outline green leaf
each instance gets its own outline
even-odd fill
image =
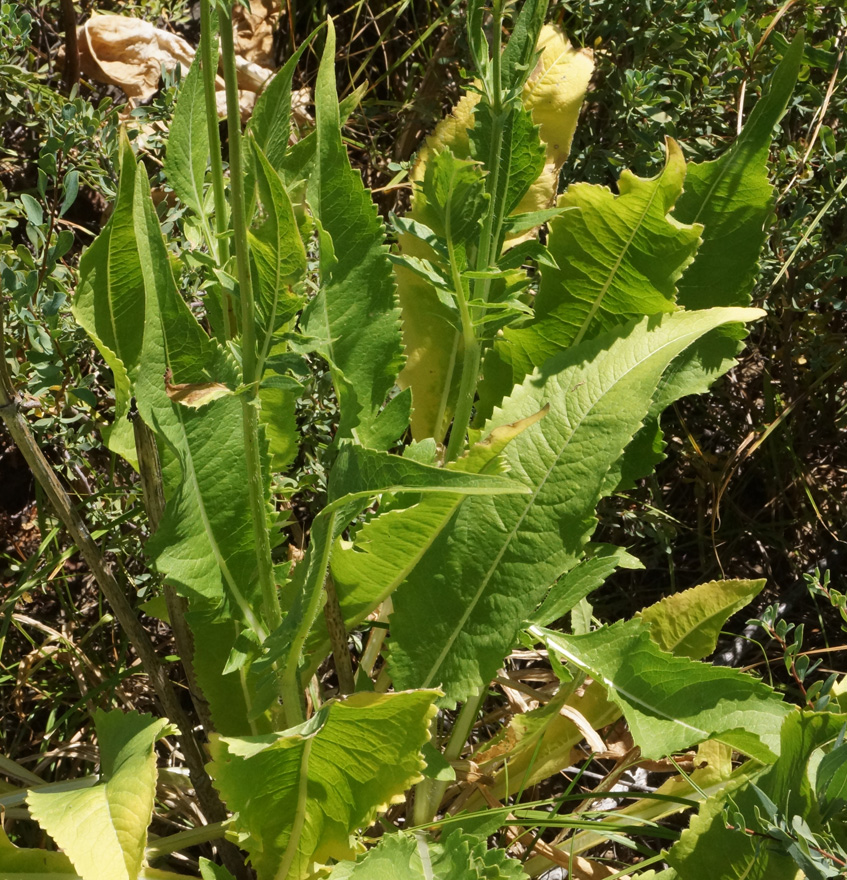
[[[210,150],[206,117],[201,55],[198,51],[187,75],[182,83],[171,123],[164,168],[169,184],[181,201],[191,209],[198,217],[205,218],[204,201],[204,185]],[[217,52],[216,46],[213,51],[216,60]]]
[[[67,879],[80,877],[67,856],[61,853],[40,849],[19,848],[12,844],[4,830],[0,827],[0,871],[5,880],[49,880],[49,878],[58,877]]]
[[[488,849],[486,841],[454,831],[441,842],[435,842],[422,833],[415,834],[401,833],[386,834],[375,847],[356,863],[344,862],[333,868],[328,880],[518,880],[526,877],[520,863],[508,857],[503,850]]]
[[[676,142],[668,138],[665,170],[652,179],[642,179],[625,170],[619,180],[620,195],[614,196],[607,187],[589,184],[573,184],[558,201],[559,208],[576,208],[551,221],[548,248],[559,269],[543,266],[533,321],[525,328],[504,331],[509,344],[503,347],[503,355],[513,363],[516,381],[559,351],[631,319],[676,310],[676,282],[691,261],[699,243],[700,226],[684,226],[670,212],[682,190],[686,170],[681,151]]]
[[[0,827],[0,876],[5,880],[52,880],[57,877],[61,880],[83,880],[65,854],[38,848],[19,848],[12,844],[4,831]],[[132,880],[179,880],[185,876],[143,866],[137,876]]]
[[[419,750],[428,739],[437,691],[388,694],[356,694],[343,701],[327,704],[308,722],[282,733],[259,737],[225,738],[213,735],[210,744],[212,760],[209,770],[228,808],[237,814],[236,829],[247,835],[244,843],[260,880],[305,877],[310,863],[354,856],[353,833],[366,826],[409,786],[420,779],[424,763]]]
[[[665,598],[641,611],[638,617],[650,626],[650,634],[653,641],[665,651],[694,660],[702,659],[713,652],[722,627],[730,616],[750,603],[763,589],[766,581],[760,580],[720,580],[708,582]]]
[[[802,31],[797,34],[772,78],[767,93],[760,99],[739,136],[727,152],[715,161],[689,165],[684,190],[675,210],[676,219],[684,223],[700,223],[704,225],[703,242],[693,263],[686,271],[679,284],[679,303],[687,308],[700,308],[716,305],[744,305],[750,302],[750,293],[755,279],[760,251],[766,237],[766,226],[773,207],[773,189],[767,177],[767,162],[772,132],[783,113],[791,96],[802,61],[804,40]]]
[[[537,44],[547,11],[548,0],[525,0],[514,22],[514,26],[508,42],[502,54],[502,85],[507,90],[516,90],[522,87],[532,70],[537,52]]]
[[[316,87],[317,159],[308,192],[309,205],[319,225],[321,288],[305,309],[300,321],[303,332],[323,340],[320,350],[330,363],[341,409],[340,438],[354,436],[363,444],[369,446],[374,425],[403,362],[402,342],[393,271],[385,241],[385,229],[357,171],[353,170],[342,141],[334,70],[335,32],[330,20]]]
[[[617,568],[640,569],[644,567],[642,563],[622,548],[606,544],[589,544],[586,548],[586,556],[570,571],[561,578],[553,586],[541,605],[531,617],[531,622],[541,626],[547,626],[573,609],[579,601],[601,586],[605,581]]]
[[[686,880],[795,880],[798,869],[793,858],[773,846],[762,845],[762,839],[728,829],[724,809],[727,803],[726,797],[719,794],[705,803],[667,855],[667,862]],[[782,725],[778,760],[754,783],[789,820],[794,816],[802,816],[812,830],[819,833],[823,830],[819,807],[808,776],[809,761],[815,751],[835,739],[847,719],[845,715],[804,712],[792,708]],[[757,811],[761,811],[761,801],[751,784],[731,792],[734,810],[742,815],[748,827],[763,833],[765,829],[760,826]]]
[[[265,87],[259,96],[246,129],[253,135],[256,144],[265,155],[271,167],[281,172],[289,147],[291,135],[291,96],[293,79],[297,64],[316,33],[324,25],[320,24],[306,39]]]
[[[275,333],[290,322],[302,305],[304,298],[294,293],[293,286],[303,280],[306,268],[306,254],[290,199],[282,181],[259,146],[254,144],[258,187],[265,213],[265,220],[259,229],[248,233],[251,254],[255,263],[258,281],[257,294],[257,307],[260,329],[259,341],[262,360],[267,356]]]
[[[502,206],[504,217],[516,209],[533,184],[543,172],[546,160],[546,150],[539,137],[539,130],[528,111],[519,104],[511,109],[503,123],[500,165],[496,175],[498,191],[490,194],[495,203]],[[474,128],[469,132],[472,155],[479,161],[487,162],[491,154],[496,122],[493,110],[488,104],[482,103],[476,108]],[[493,169],[488,168],[490,183]]]
[[[32,816],[66,853],[83,880],[101,880],[105,875],[112,880],[136,880],[142,866],[148,825],[152,816],[157,774],[154,744],[168,726],[167,719],[154,719],[150,716],[116,710],[108,713],[98,710],[93,714],[100,748],[102,781],[91,788],[64,792],[29,792],[27,802]]]
[[[572,636],[532,627],[533,634],[607,688],[610,699],[618,705],[626,718],[635,743],[640,746],[644,757],[650,759],[668,756],[713,737],[764,762],[773,761],[779,749],[779,731],[782,719],[791,710],[772,689],[753,677],[735,670],[711,666],[665,652],[654,642],[642,620],[635,619],[605,627],[585,636]]]
[[[604,491],[604,476],[631,439],[648,410],[659,379],[670,361],[702,334],[728,321],[751,319],[762,313],[740,310],[713,310],[641,320],[639,324],[620,329],[614,338],[597,339],[562,354],[525,380],[495,414],[487,430],[527,417],[549,402],[550,413],[506,448],[505,457],[512,477],[530,487],[532,495],[468,499],[395,594],[390,659],[394,681],[401,687],[440,685],[446,692],[446,705],[462,700],[489,681],[513,643],[522,622],[529,617],[548,588],[575,565],[596,523],[594,509]]]
[[[213,379],[234,386],[238,379],[238,371],[225,353],[212,344],[178,293],[143,169],[137,165],[127,138],[121,138],[121,175],[117,203],[108,225],[81,260],[81,287],[74,304],[74,314],[95,342],[116,375],[116,424],[132,438],[132,429],[125,417],[131,396],[135,397],[140,416],[157,435],[162,459],[167,506],[158,532],[147,543],[146,549],[157,567],[181,594],[192,600],[193,621],[209,621],[216,611],[234,615],[259,635],[265,630],[253,609],[261,607],[254,560],[240,401],[234,396],[223,397],[198,411],[175,404],[169,399],[163,377],[169,369],[174,383],[206,383]],[[198,658],[198,674],[203,674],[206,695],[219,728],[248,732],[246,719],[233,720],[230,680],[221,675],[222,665],[201,671],[206,657]],[[237,680],[237,687],[249,695],[248,682]],[[230,650],[224,646],[222,664]]]
[[[414,504],[391,509],[368,521],[353,536],[353,541],[338,541],[332,555],[332,574],[346,626],[349,630],[360,623],[404,581],[467,496],[458,492],[454,494],[422,494]],[[469,475],[496,473],[500,471],[499,457],[506,445],[544,414],[540,412],[531,418],[518,423],[497,428],[483,441],[474,445],[464,457],[449,465],[441,473],[462,472]],[[492,482],[488,485],[493,491],[498,485]]]
[[[489,199],[485,186],[482,169],[478,162],[457,158],[448,147],[434,156],[427,165],[421,188],[425,202],[421,204],[420,215],[424,223],[431,228],[447,242],[449,247],[466,245],[478,237],[480,220],[484,216]]]
[[[428,524],[431,530],[418,532],[418,540],[425,541],[446,519],[466,495],[474,496],[526,491],[522,485],[497,475],[480,474],[476,470],[444,469],[422,464],[410,458],[403,458],[344,443],[330,477],[329,492],[330,503],[313,519],[310,544],[304,561],[298,565],[294,578],[286,593],[290,608],[282,624],[264,643],[264,655],[254,666],[268,675],[268,665],[284,654],[289,665],[297,665],[306,635],[313,628],[321,604],[318,599],[339,537],[368,500],[376,495],[392,493],[431,495],[443,498],[444,502],[430,506],[441,513],[441,520],[422,522],[419,517],[414,520],[415,528]],[[400,582],[396,574],[387,586],[383,580],[376,580],[371,569],[361,592],[353,597],[347,583],[336,584],[344,618],[352,624],[359,622]],[[410,564],[408,542],[403,542],[389,558],[388,571],[394,573],[398,565],[404,569]],[[508,439],[499,439],[474,453],[474,461],[488,462]],[[316,628],[308,650],[312,650],[325,639],[325,628],[322,620]],[[266,685],[262,693],[269,696],[270,688]]]
[[[815,794],[821,807],[824,819],[828,819],[847,808],[847,744],[839,744],[822,758],[817,768],[815,776]]]
[[[230,872],[224,867],[211,862],[208,859],[202,858],[198,861],[202,880],[235,880]]]

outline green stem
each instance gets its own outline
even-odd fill
[[[256,546],[258,577],[263,599],[264,618],[272,631],[280,625],[282,617],[273,571],[259,445],[259,431],[257,357],[253,292],[248,250],[240,112],[238,100],[237,76],[233,34],[232,15],[221,8],[219,12],[222,59],[226,89],[229,144],[231,203],[237,274],[241,304],[242,326],[241,348],[244,391],[241,395],[245,451],[251,512]]]
[[[211,0],[201,0],[201,29],[200,46],[207,128],[210,150],[211,174],[215,211],[216,254],[218,265],[222,270],[226,265],[230,256],[228,237],[228,222],[222,157],[216,98],[216,77],[217,65],[214,58],[212,31]],[[233,336],[231,299],[229,294],[222,286],[218,285],[223,316],[225,337],[228,341]]]
[[[460,385],[453,425],[445,456],[445,461],[451,461],[458,457],[465,445],[465,438],[475,397],[478,379],[481,351],[480,345],[476,337],[473,321],[465,294],[465,290],[455,253],[450,228],[450,213],[448,210],[446,236],[452,280],[459,309],[462,328],[463,360]]]
[[[231,823],[227,820],[203,825],[181,832],[151,841],[145,849],[145,857],[149,861],[189,847],[195,846],[224,838]]]
[[[281,675],[281,682],[285,722],[289,728],[306,721],[303,694],[299,679],[299,663],[306,640],[319,611],[329,564],[333,535],[337,513],[334,509],[327,517],[325,526],[321,522],[322,514],[314,520],[312,527],[312,541],[310,552],[313,548],[320,547],[320,558],[307,563],[309,567],[303,588],[305,599],[305,605],[287,653],[285,666]]]
[[[442,755],[448,762],[458,760],[469,737],[488,688],[483,687],[466,701],[455,720],[449,741]],[[416,825],[426,824],[432,821],[436,814],[448,785],[447,781],[426,779],[416,787],[414,819]],[[419,809],[418,798],[421,802]]]

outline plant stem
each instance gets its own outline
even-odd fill
[[[468,739],[487,691],[487,687],[483,687],[466,701],[455,720],[451,734],[443,755],[448,762],[458,760]],[[416,825],[426,824],[432,821],[436,814],[448,785],[448,781],[440,781],[432,779],[426,779],[416,787],[414,819]],[[421,802],[419,807],[418,798]]]
[[[487,189],[491,197],[480,235],[476,259],[476,270],[487,271],[498,255],[499,243],[504,217],[505,205],[498,203],[496,196],[498,192],[505,120],[510,110],[503,107],[502,96],[501,52],[503,1],[495,0],[493,11],[492,34],[493,38],[492,53],[491,109],[493,116],[493,136],[487,165],[488,175]],[[456,279],[456,270],[448,231],[447,236],[452,275],[460,310],[464,350],[460,384],[452,429],[445,456],[446,462],[457,458],[464,448],[467,429],[473,408],[479,376],[482,346],[476,336],[473,314],[469,311],[461,282]],[[473,282],[474,298],[484,302],[488,301],[491,279],[477,279]]]
[[[459,309],[462,329],[463,359],[459,391],[453,425],[445,456],[446,461],[455,460],[464,448],[467,428],[469,423],[475,397],[479,371],[481,348],[476,336],[472,316],[468,306],[464,287],[454,249],[450,227],[450,212],[447,211],[446,237],[452,280]]]
[[[306,721],[303,694],[299,679],[299,664],[308,634],[318,613],[329,563],[336,513],[332,511],[323,523],[323,512],[313,521],[310,553],[320,547],[320,559],[307,561],[309,566],[303,587],[304,605],[301,609],[296,631],[292,637],[281,676],[284,717],[288,727],[293,727]],[[292,609],[291,614],[297,613]]]
[[[260,377],[256,375],[257,356],[253,291],[249,260],[245,205],[241,126],[233,32],[232,14],[219,7],[222,58],[226,90],[229,145],[231,203],[237,273],[241,305],[242,327],[241,347],[244,391],[241,395],[245,452],[248,474],[249,494],[255,541],[259,584],[262,592],[264,618],[272,632],[281,624],[282,616],[274,577],[268,528],[266,503],[259,448],[259,420],[257,387]]]
[[[217,108],[215,83],[217,66],[214,57],[212,34],[211,0],[201,0],[201,29],[200,46],[207,128],[210,150],[211,176],[214,199],[217,260],[219,267],[223,269],[229,260],[230,252],[227,235],[228,229],[228,222],[220,136]],[[232,317],[232,305],[230,295],[221,285],[217,285],[223,316],[225,337],[228,341],[233,336]]]
[[[180,850],[223,838],[230,824],[229,820],[203,825],[181,832],[151,841],[145,849],[145,857],[149,861]]]
[[[324,606],[324,613],[327,629],[332,647],[340,694],[345,695],[353,693],[355,686],[350,653],[348,645],[346,628],[338,596],[331,576],[327,575],[325,580],[326,602]]]

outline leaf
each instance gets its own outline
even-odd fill
[[[720,580],[708,582],[665,598],[641,611],[637,616],[650,626],[651,639],[662,649],[678,656],[684,656],[694,660],[702,659],[713,652],[722,627],[730,616],[750,603],[764,588],[766,580]]]
[[[288,324],[301,308],[304,298],[293,291],[293,286],[303,280],[306,268],[306,254],[290,199],[282,181],[259,146],[254,144],[258,187],[266,218],[260,228],[247,234],[259,284],[257,288],[257,309],[260,329],[259,340],[262,358],[266,357],[275,334]]]
[[[618,705],[626,718],[635,743],[640,746],[644,757],[650,759],[671,755],[712,737],[764,762],[772,762],[779,750],[779,730],[782,718],[791,710],[772,689],[753,677],[735,670],[711,666],[665,652],[653,642],[643,622],[636,619],[604,627],[585,636],[570,636],[535,627],[530,628],[533,634],[607,688],[610,699]]]
[[[215,400],[231,395],[233,392],[224,384],[215,382],[199,383],[185,383],[171,384],[166,377],[166,392],[169,398],[176,403],[194,409],[200,408]]]
[[[207,859],[201,857],[199,861],[199,866],[202,880],[235,880],[230,872],[224,867],[211,862]]]
[[[546,150],[540,139],[538,129],[528,111],[519,104],[508,113],[502,124],[502,143],[500,151],[500,166],[496,172],[496,192],[490,191],[495,175],[490,167],[487,181],[491,199],[503,208],[500,215],[504,217],[516,210],[532,185],[543,172],[546,158]],[[493,110],[487,103],[480,103],[476,109],[474,126],[469,133],[472,155],[487,166],[498,129]]]
[[[177,289],[143,169],[137,166],[127,138],[121,138],[121,178],[113,218],[81,260],[81,283],[73,312],[97,345],[116,376],[116,421],[133,433],[125,417],[131,395],[136,399],[139,414],[157,435],[162,459],[167,505],[162,523],[145,548],[158,569],[179,592],[191,600],[194,623],[209,623],[216,612],[233,614],[259,634],[265,629],[253,610],[261,605],[256,576],[240,403],[233,395],[213,401],[201,412],[174,404],[167,395],[164,376],[169,370],[177,385],[222,380],[234,387],[239,380],[236,368],[200,328]],[[232,678],[220,675],[229,649],[225,644],[220,664],[207,669],[207,657],[199,656],[196,664],[218,728],[248,732],[246,718],[233,719]],[[249,684],[235,675],[236,687],[249,696]],[[197,630],[194,638],[211,641]],[[229,628],[233,641],[237,629]]]
[[[686,168],[679,145],[668,138],[665,170],[652,179],[642,179],[625,170],[620,176],[618,197],[605,187],[589,184],[573,184],[558,201],[559,208],[576,208],[551,221],[548,248],[559,269],[543,266],[533,321],[525,328],[504,331],[509,345],[502,347],[503,354],[514,365],[516,381],[559,351],[631,319],[675,310],[676,282],[698,249],[700,226],[684,226],[669,214],[682,189]]]
[[[378,844],[356,863],[342,862],[331,870],[328,880],[518,880],[527,876],[523,871],[520,863],[507,857],[504,850],[488,849],[485,842],[455,830],[441,842],[435,842],[423,834],[394,833],[384,835]]]
[[[541,30],[538,40],[539,60],[523,88],[522,99],[524,107],[531,113],[533,122],[540,127],[540,136],[547,150],[547,167],[544,174],[551,183],[543,197],[527,199],[538,209],[548,207],[555,196],[558,173],[567,158],[587,88],[594,68],[591,49],[579,49],[572,46],[557,26],[547,23]]]
[[[716,305],[747,305],[755,278],[760,250],[766,238],[766,225],[773,208],[773,189],[767,177],[767,162],[772,132],[783,113],[791,96],[802,62],[804,39],[801,30],[794,39],[773,76],[766,94],[760,99],[739,136],[727,152],[717,160],[689,165],[684,192],[677,204],[675,216],[681,223],[700,223],[704,225],[703,242],[693,263],[686,271],[679,285],[679,303],[687,308],[700,308]]]
[[[353,170],[342,142],[334,70],[335,31],[330,20],[316,87],[317,155],[315,170],[309,182],[308,201],[319,226],[321,289],[306,307],[300,321],[303,333],[325,340],[319,348],[334,369],[333,376],[342,412],[338,438],[356,436],[363,445],[369,445],[374,425],[403,362],[402,343],[393,272],[385,240],[385,229],[357,171]]]
[[[298,565],[294,578],[287,592],[290,608],[282,624],[264,643],[264,655],[253,667],[268,675],[268,665],[284,655],[290,667],[300,660],[306,634],[314,627],[321,604],[318,597],[323,588],[337,539],[372,496],[391,493],[417,493],[444,497],[451,512],[465,495],[499,494],[525,491],[521,485],[497,475],[486,475],[454,469],[444,469],[422,464],[410,458],[403,458],[344,443],[329,480],[329,502],[312,521],[310,544],[304,561]],[[308,649],[324,638],[325,630],[321,620]],[[345,595],[342,609],[345,619],[350,612],[349,597]],[[372,596],[374,590],[385,586],[379,582],[367,584]],[[487,461],[487,453],[477,451],[476,456]],[[270,694],[270,688],[266,685],[263,694]],[[354,613],[363,614],[360,606]]]
[[[16,847],[9,839],[5,831],[0,827],[0,870],[5,880],[28,880],[46,880],[53,877],[70,878],[78,878],[79,876],[67,856],[61,853],[41,849]]]
[[[705,803],[666,856],[667,862],[686,880],[794,880],[798,869],[794,859],[771,846],[761,845],[761,840],[727,828],[724,810],[727,800],[719,794]],[[794,816],[803,817],[814,832],[822,832],[820,811],[807,774],[809,761],[815,751],[835,739],[847,719],[845,715],[804,712],[792,708],[782,724],[778,759],[754,783],[789,819]],[[761,802],[751,784],[732,791],[733,811],[741,814],[749,827],[760,831],[757,809],[761,810]]]
[[[586,550],[586,557],[553,585],[540,607],[532,615],[531,622],[541,626],[547,626],[573,609],[579,601],[601,586],[610,575],[619,567],[630,569],[641,569],[645,566],[624,549],[606,544],[588,544]]]
[[[508,42],[502,53],[502,84],[505,90],[520,89],[534,67],[534,60],[537,53],[537,43],[547,10],[548,0],[525,0],[514,22],[513,29]]]
[[[56,878],[63,880],[82,880],[65,854],[38,848],[19,848],[12,844],[4,831],[0,827],[0,875],[5,880],[52,880]],[[134,880],[180,880],[183,876],[168,871],[158,870],[143,866],[140,872]]]
[[[297,64],[322,24],[309,35],[264,88],[257,99],[247,130],[252,134],[256,144],[265,155],[271,167],[281,173],[291,137],[291,96],[293,79]]]
[[[235,827],[247,837],[244,843],[260,880],[305,877],[310,862],[349,858],[355,853],[352,835],[400,797],[407,787],[420,779],[424,763],[419,750],[429,738],[428,724],[435,713],[432,703],[438,693],[431,691],[387,694],[358,693],[343,701],[326,704],[310,721],[288,731],[259,737],[227,738],[212,734],[210,772],[228,808],[237,815]]]
[[[64,792],[29,792],[27,802],[32,816],[66,853],[83,880],[101,880],[105,875],[114,880],[136,880],[142,866],[148,825],[152,815],[157,774],[154,744],[168,726],[168,720],[135,713],[97,711],[93,714],[100,748],[102,781],[91,788]]]
[[[443,439],[452,418],[459,381],[456,365],[462,363],[463,347],[449,308],[441,302],[432,287],[402,266],[395,266],[399,298],[403,313],[403,330],[407,361],[400,378],[400,386],[412,388],[414,403],[411,426],[415,440],[428,438]],[[541,125],[540,136],[546,147],[546,165],[515,211],[520,214],[550,208],[557,189],[559,170],[568,154],[579,111],[593,68],[591,51],[573,49],[557,28],[546,24],[541,31],[538,44],[541,54],[522,91],[524,106],[531,111],[533,125]],[[459,158],[470,158],[469,131],[473,126],[479,94],[469,93],[462,97],[450,116],[441,121],[422,147],[411,175],[413,181],[422,180],[432,156],[447,147]],[[403,254],[427,259],[432,255],[407,235],[401,235],[398,243]],[[420,220],[421,201],[414,195],[410,217]],[[511,234],[516,242],[532,231],[530,227]],[[509,381],[508,388],[497,396],[498,403],[515,382]]]
[[[614,338],[598,339],[562,354],[525,380],[490,420],[486,430],[527,417],[549,402],[550,413],[506,448],[505,455],[512,477],[530,487],[532,495],[468,499],[395,594],[391,628],[390,662],[395,684],[404,687],[440,685],[446,692],[445,705],[464,699],[489,681],[514,642],[522,622],[528,618],[549,586],[576,564],[595,525],[594,509],[603,492],[604,476],[635,433],[649,407],[661,374],[673,357],[707,331],[727,321],[752,318],[761,313],[741,310],[714,310],[641,320],[640,324],[620,329]]]
[[[182,202],[201,218],[207,217],[204,206],[204,185],[210,150],[206,114],[201,54],[197,53],[180,88],[171,124],[164,167],[168,183]],[[213,49],[216,65],[217,47]]]
[[[346,627],[349,631],[359,624],[402,583],[437,537],[469,493],[457,491],[449,494],[424,493],[411,505],[391,509],[366,522],[353,536],[353,541],[337,541],[331,555],[331,570]],[[458,472],[468,475],[498,473],[498,457],[507,444],[545,414],[540,412],[526,420],[495,429],[485,440],[474,445],[466,455],[431,477],[449,487],[451,478],[441,476]],[[515,482],[497,483],[488,478],[478,484],[481,489],[487,485],[489,491],[516,490]],[[323,644],[326,638],[323,628],[320,623],[313,638]],[[312,648],[318,656],[320,649]]]
[[[431,228],[453,247],[471,243],[479,233],[479,224],[486,211],[489,197],[485,190],[482,168],[478,163],[467,159],[459,159],[447,148],[433,157],[426,167],[421,189],[425,202],[419,200],[420,206],[419,214],[425,224]]]
[[[827,820],[847,808],[847,745],[839,744],[820,759],[815,776],[815,794],[822,810],[823,818]]]

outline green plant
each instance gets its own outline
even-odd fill
[[[546,2],[524,2],[503,47],[504,2],[496,1],[489,15],[480,1],[470,4],[468,37],[477,80],[419,156],[411,211],[394,221],[400,247],[390,254],[383,225],[343,146],[334,71],[335,37],[330,21],[316,85],[316,132],[290,146],[290,93],[297,52],[263,93],[245,135],[240,128],[230,9],[217,3],[229,112],[229,198],[209,96],[216,68],[209,2],[203,2],[203,47],[181,87],[163,168],[169,184],[200,231],[204,247],[172,257],[163,239],[147,176],[125,136],[120,144],[120,181],[112,219],[82,258],[74,313],[115,375],[115,416],[107,446],[139,468],[152,534],[144,549],[160,577],[202,735],[209,737],[209,773],[229,812],[225,818],[202,767],[202,748],[121,588],[27,430],[4,361],[0,370],[0,411],[141,657],[166,716],[174,724],[208,825],[145,844],[155,782],[154,743],[168,731],[165,720],[116,712],[95,715],[103,775],[55,789],[18,766],[5,767],[32,789],[11,793],[65,852],[46,856],[0,841],[0,866],[8,871],[122,876],[173,876],[145,867],[145,859],[225,836],[245,849],[259,878],[375,876],[518,877],[522,866],[484,840],[502,826],[519,826],[516,844],[531,875],[641,827],[658,834],[657,818],[700,802],[710,811],[718,793],[783,769],[799,714],[753,677],[698,662],[712,650],[722,623],[761,589],[762,582],[712,582],[645,609],[639,617],[587,633],[583,601],[617,566],[638,564],[619,548],[590,542],[600,499],[650,473],[663,456],[660,413],[683,395],[703,391],[734,363],[745,323],[762,315],[747,306],[772,198],[765,167],[770,136],[790,97],[804,45],[795,39],[738,141],[718,162],[686,165],[676,142],[667,140],[665,169],[651,179],[623,173],[617,196],[597,185],[575,184],[553,204],[592,62],[544,23]],[[526,788],[570,765],[574,748],[623,716],[646,761],[699,747],[708,764],[672,780],[659,810],[647,799],[596,824],[577,812],[559,817],[520,802]],[[295,408],[306,358],[325,362],[340,415],[327,456],[327,501],[311,522],[306,557],[293,568],[278,559],[286,515],[271,504],[272,473],[284,471],[297,452]],[[504,660],[521,641],[548,651],[559,679],[541,708],[513,720],[493,737],[474,734],[475,721]],[[474,788],[447,791],[469,744],[491,778],[492,807]],[[407,807],[367,855],[352,862],[378,813],[397,801]],[[189,309],[174,278],[174,262],[204,271],[202,304]],[[558,826],[576,834],[551,846],[532,831]],[[349,633],[368,634],[354,676]],[[838,716],[827,714],[815,748],[830,745]],[[321,669],[331,652],[335,682],[329,699]],[[682,845],[668,854],[679,871],[689,870]],[[225,868],[201,863],[202,876],[226,877]],[[574,635],[550,628],[571,613]],[[231,850],[223,852],[233,873],[245,874]],[[568,789],[556,806],[586,796]],[[731,749],[749,758],[733,771]],[[546,246],[536,233],[549,223]]]

